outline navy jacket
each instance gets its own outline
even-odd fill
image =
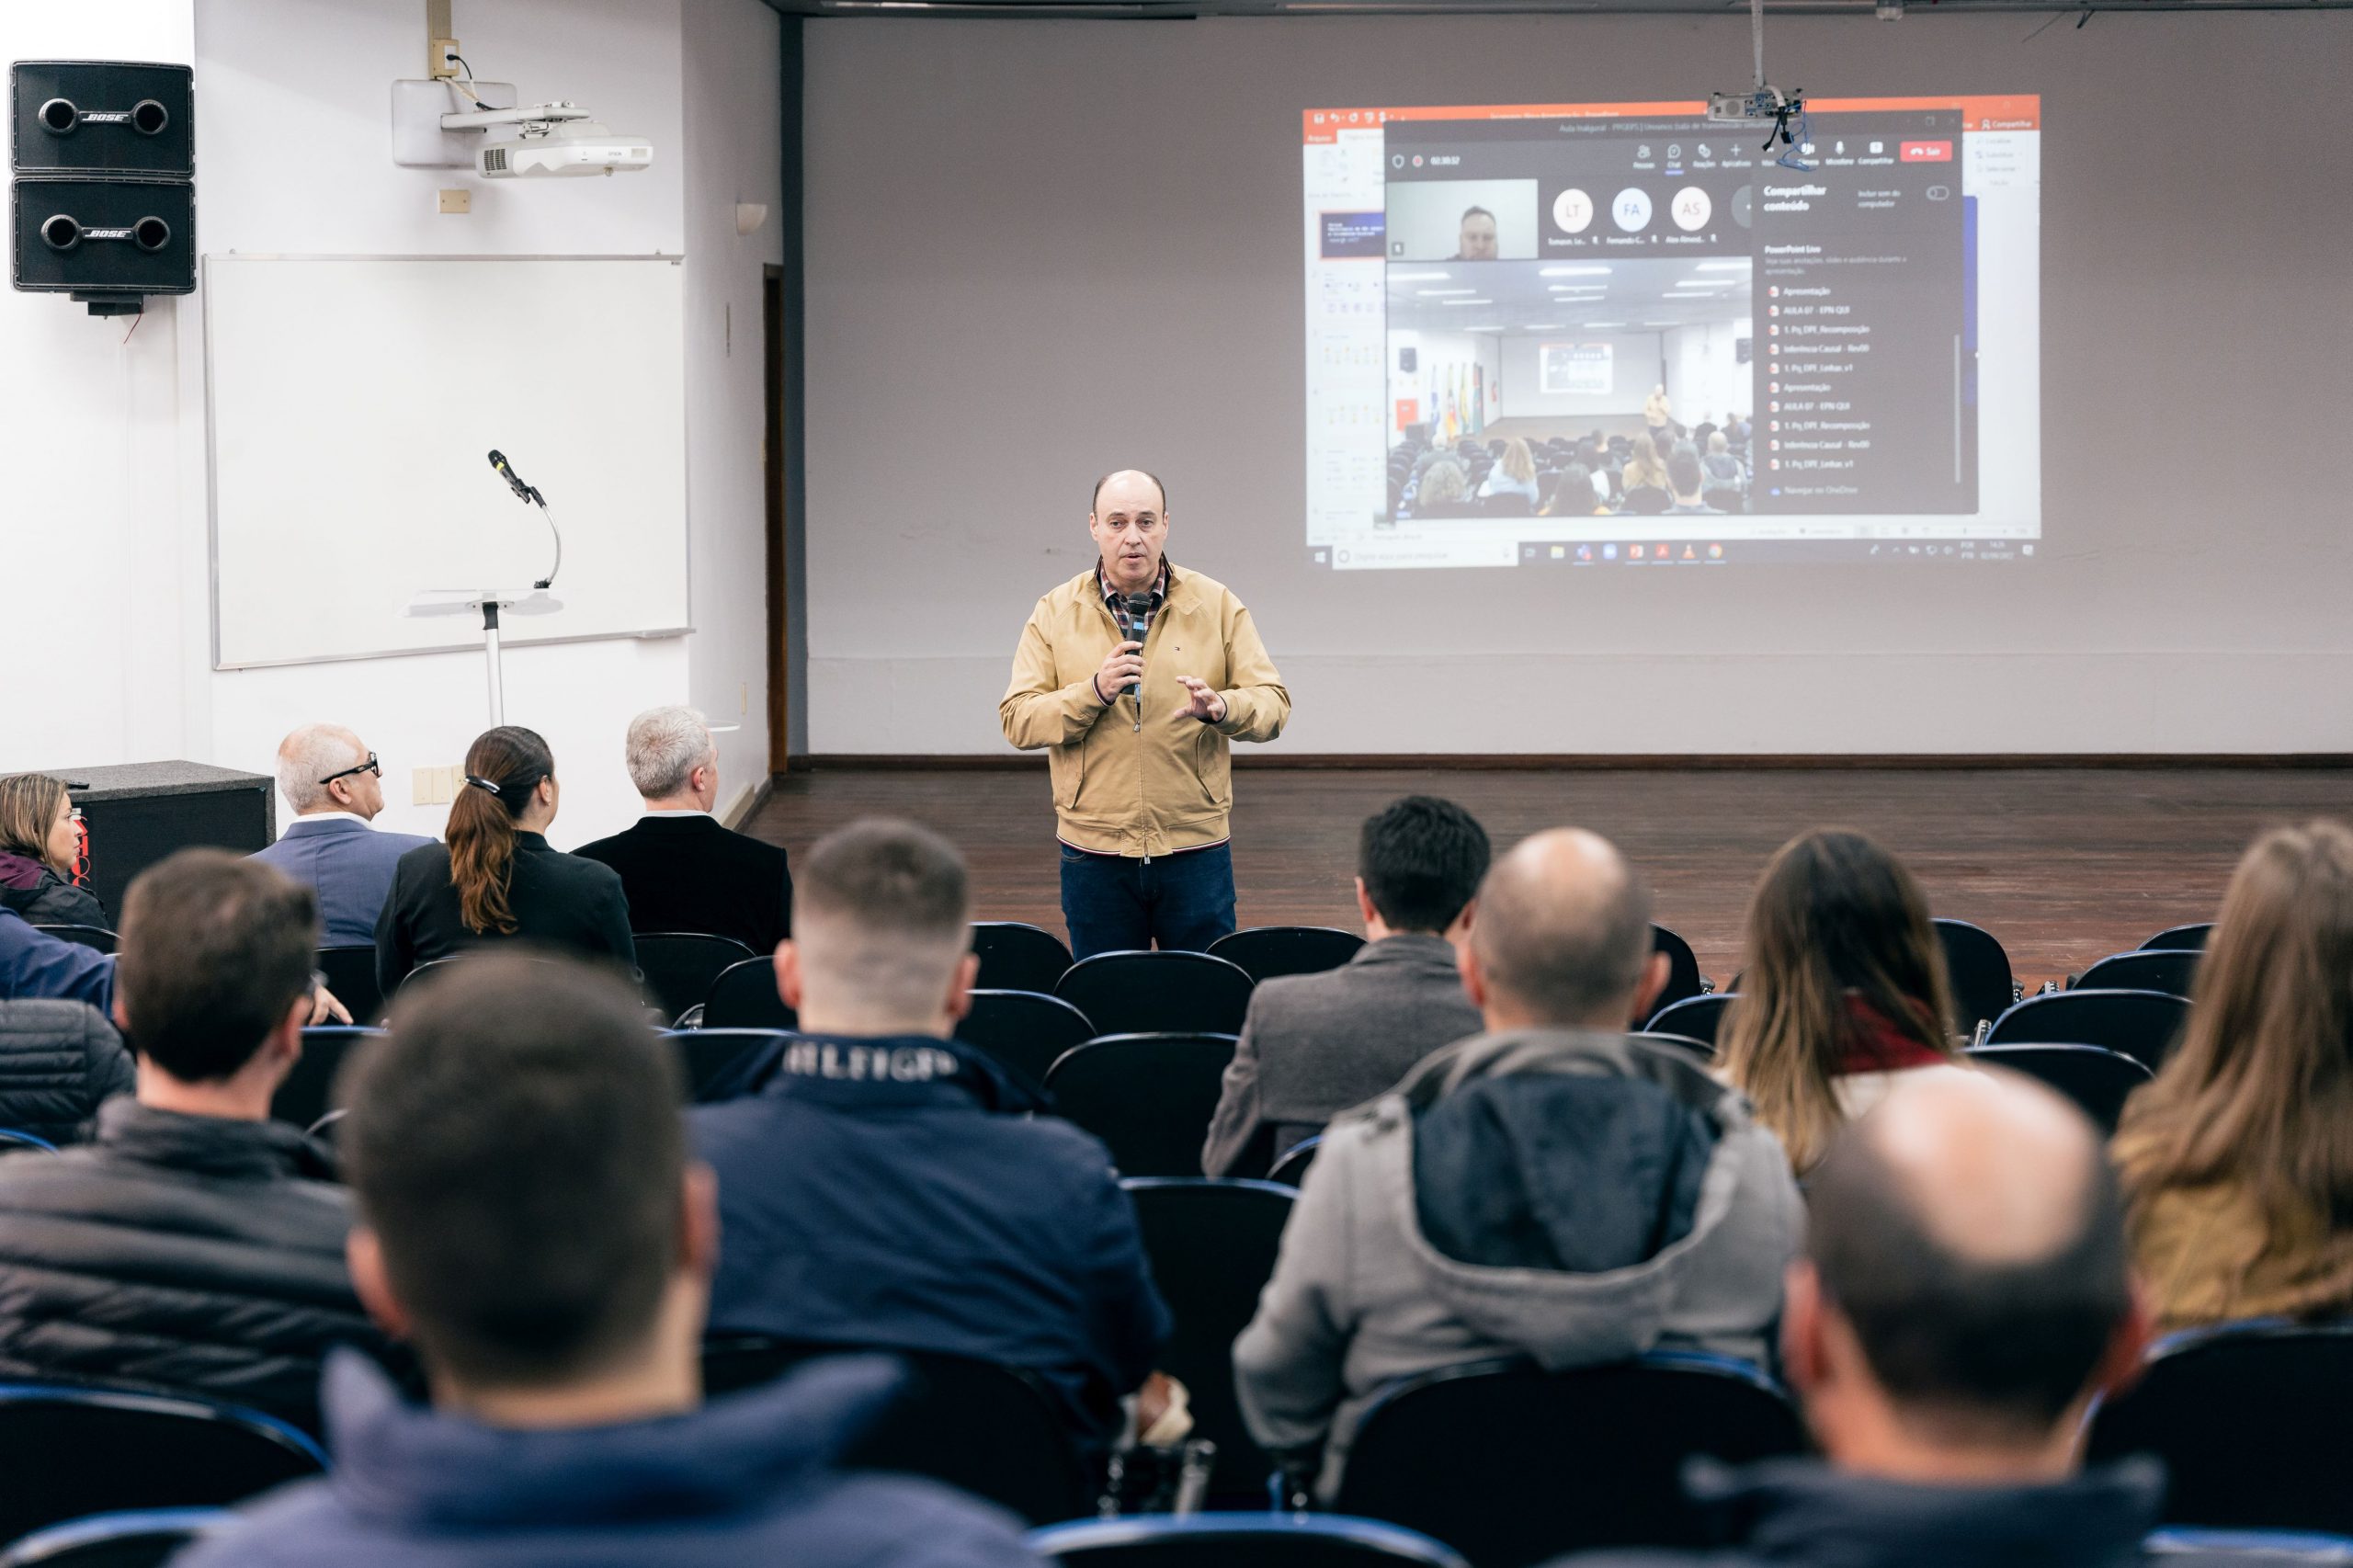
[[[35,929],[14,911],[0,907],[0,1000],[52,998],[82,1001],[110,1016],[114,984],[115,958]]]
[[[1115,1400],[1143,1381],[1169,1329],[1169,1316],[1152,1281],[1132,1208],[1100,1142],[1066,1122],[1023,1117],[1040,1103],[981,1052],[960,1042],[922,1038],[856,1040],[799,1036],[787,1043],[775,1074],[758,1095],[689,1111],[691,1138],[718,1176],[722,1242],[710,1318],[713,1329],[840,1345],[943,1352],[1035,1370],[1062,1395],[1082,1444],[1107,1444],[1119,1418]]]
[[[325,946],[372,945],[377,922],[392,885],[395,864],[404,853],[436,841],[422,835],[379,831],[353,816],[296,817],[275,843],[251,856],[316,890]]]
[[[271,1493],[233,1526],[200,1541],[176,1559],[178,1568],[727,1568],[790,1563],[795,1568],[1040,1568],[1008,1517],[928,1482],[835,1471],[830,1461],[889,1399],[904,1373],[880,1357],[832,1362],[684,1415],[608,1426],[540,1430],[501,1429],[403,1403],[382,1375],[348,1352],[330,1362],[324,1391],[334,1472]]]
[[[760,955],[771,954],[790,931],[791,884],[786,850],[727,828],[705,812],[649,812],[626,831],[583,846],[574,853],[612,867],[622,881],[632,930],[637,933],[688,932],[734,937]]]

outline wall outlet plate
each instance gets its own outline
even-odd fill
[[[401,79],[391,84],[392,160],[401,167],[473,168],[475,150],[482,144],[484,131],[444,131],[439,124],[442,115],[476,108],[514,108],[519,104],[516,84],[494,82],[466,82],[480,102],[468,98],[454,80]]]
[[[472,191],[466,188],[445,188],[438,191],[438,211],[443,214],[467,214],[471,212],[471,202]]]

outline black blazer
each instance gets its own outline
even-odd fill
[[[630,925],[635,932],[691,932],[730,937],[745,943],[756,954],[769,955],[790,930],[791,881],[785,849],[730,830],[708,815],[678,812],[651,812],[625,832],[584,846],[575,853],[608,866],[618,873],[627,895]]]
[[[418,965],[496,941],[523,940],[565,949],[579,956],[614,960],[633,971],[636,962],[627,902],[619,878],[608,866],[553,850],[540,833],[521,832],[511,872],[508,903],[518,927],[512,937],[472,932],[462,923],[460,896],[451,881],[448,846],[437,840],[407,852],[397,861],[391,892],[376,924],[377,970],[382,994],[390,1000],[402,979]]]

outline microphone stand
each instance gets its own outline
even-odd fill
[[[544,500],[536,487],[529,487],[529,499],[537,505],[551,530],[554,550],[553,562],[547,574],[534,583],[533,587],[540,589],[551,588],[561,567],[563,551],[561,534]]]

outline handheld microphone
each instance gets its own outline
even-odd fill
[[[528,503],[538,502],[540,498],[535,489],[525,483],[512,471],[503,454],[494,449],[487,453],[489,463],[507,483],[518,500]]]
[[[1152,610],[1152,598],[1150,593],[1135,593],[1126,596],[1125,602],[1131,622],[1137,626],[1144,625]],[[1124,687],[1124,694],[1140,701],[1140,681],[1132,681]]]

